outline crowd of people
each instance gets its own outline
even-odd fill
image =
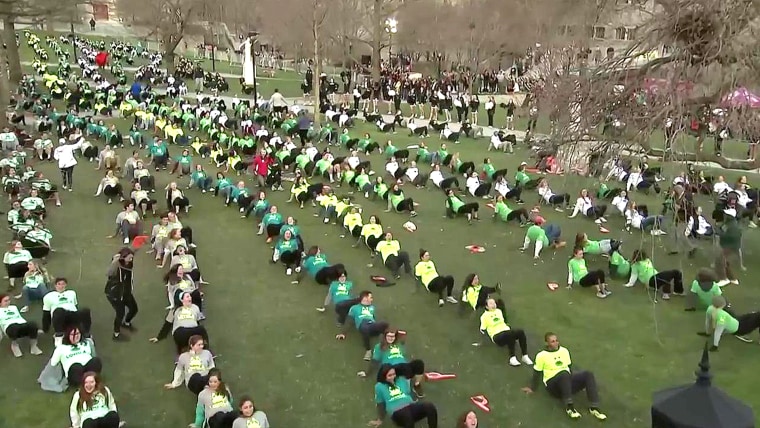
[[[205,296],[193,230],[180,219],[192,209],[193,192],[210,193],[244,217],[255,216],[260,236],[273,248],[271,261],[297,282],[308,278],[328,288],[320,313],[331,304],[339,327],[335,339],[345,340],[351,331],[358,335],[369,367],[357,376],[377,376],[374,389],[378,417],[369,423],[377,427],[386,419],[405,428],[425,419],[431,428],[439,425],[436,405],[423,399],[426,364],[408,353],[404,344],[408,334],[377,315],[371,289],[356,291],[347,266],[331,262],[315,242],[307,245],[295,214],[309,203],[326,226],[335,225],[335,233],[351,237],[389,270],[390,278],[374,277],[379,292],[405,276],[433,296],[439,306],[453,304],[479,315],[479,328],[497,347],[506,347],[510,366],[532,365],[534,376],[524,391],[532,394],[542,381],[550,395],[562,400],[571,419],[581,418],[572,395],[585,389],[591,416],[604,421],[595,378],[592,372],[573,370],[570,354],[553,332],[545,334],[545,348],[531,360],[526,331],[510,324],[499,284],[483,285],[477,272],[467,276],[460,291],[455,293],[456,279],[436,266],[429,250],[421,249],[415,262],[373,212],[384,208],[387,216],[417,216],[415,201],[404,191],[408,186],[442,188],[441,201],[449,218],[465,217],[471,225],[481,218],[480,198],[492,205],[495,220],[526,229],[522,251],[534,245],[533,258],[540,258],[544,249],[565,247],[560,227],[543,216],[548,208],[589,219],[603,234],[609,217],[619,214],[628,230],[673,235],[674,251],[686,249],[692,256],[702,236],[718,235],[721,248],[715,271],[703,269],[691,285],[686,309],[705,308],[707,333],[713,336],[715,350],[723,333],[742,338],[759,326],[755,315],[736,315],[723,299],[721,286],[739,283],[732,269],[741,252],[741,221],[752,221],[757,211],[757,193],[745,191],[746,184],[703,187],[711,178],[687,173],[674,179],[660,213],[634,202],[636,192],[660,191],[662,172],[643,161],[636,167],[619,158],[610,163],[609,180],[598,189],[581,189],[573,206],[570,194],[551,191],[543,158],[533,167],[524,162],[511,179],[488,158],[480,165],[448,150],[445,141],[435,150],[422,141],[417,147],[396,147],[390,138],[385,144],[366,134],[353,136],[353,119],[334,127],[332,120],[315,130],[306,112],[272,102],[269,111],[255,108],[246,100],[235,100],[229,108],[222,99],[170,99],[142,89],[138,94],[116,88],[90,89],[85,80],[78,81],[78,89],[60,88],[64,98],[77,90],[92,92],[78,99],[105,99],[112,113],[135,120],[127,138],[71,107],[60,114],[54,104],[57,77],[44,80],[42,89],[33,78],[25,81],[23,95],[16,100],[19,115],[32,111],[45,129],[33,144],[37,158],[57,160],[63,179],[62,190],[72,191],[76,159],[97,161],[104,174],[95,194],[104,194],[109,204],[118,199],[124,208],[116,215],[115,234],[125,243],[138,247],[150,216],[157,220],[146,240],[158,266],[167,269],[165,280],[169,308],[160,331],[151,341],[157,343],[171,334],[178,356],[169,389],[183,385],[197,396],[196,427],[268,427],[266,416],[247,397],[234,407],[229,387],[225,384],[209,350],[209,334],[203,325]],[[81,307],[64,277],[46,282],[43,264],[32,259],[42,237],[52,235],[44,229],[44,201],[57,196],[58,188],[24,161],[19,141],[6,143],[7,129],[0,138],[9,149],[3,185],[16,212],[7,218],[17,239],[4,258],[12,286],[18,278],[34,277],[19,298],[43,297],[43,332],[52,325],[56,333],[55,349],[40,383],[64,390],[66,384],[80,387],[72,402],[72,426],[116,427],[121,423],[112,393],[98,378],[103,369],[90,336],[90,311]],[[568,287],[591,288],[601,300],[613,294],[608,279],[621,279],[630,288],[640,282],[664,300],[686,294],[684,273],[676,269],[658,271],[645,251],[637,248],[627,259],[619,241],[576,234],[568,264]],[[126,246],[114,256],[105,293],[115,312],[113,339],[122,341],[138,309],[132,290],[133,250]],[[2,320],[11,320],[0,327],[13,341],[13,353],[21,353],[17,340],[28,336],[32,353],[39,353],[37,325],[25,320],[6,294],[0,300]],[[716,192],[719,202],[709,221],[693,203],[693,193],[703,188]],[[289,205],[277,207],[266,193],[283,189],[283,175],[291,179]],[[327,118],[333,111],[336,125],[350,111],[328,103],[319,106]],[[462,427],[477,428],[475,412],[465,412],[459,422]],[[160,169],[179,176],[162,187],[157,184]],[[123,164],[115,149],[128,145],[134,152]],[[372,153],[382,153],[386,164],[374,171]],[[597,256],[606,259],[605,269],[588,268]],[[528,209],[522,207],[531,191],[539,204]],[[242,175],[250,173],[257,188],[253,192]],[[52,132],[59,137],[58,147],[51,149]],[[37,288],[50,282],[54,289],[49,292]],[[205,163],[216,166],[216,172],[207,172]],[[159,202],[154,196],[159,191],[166,197]]]

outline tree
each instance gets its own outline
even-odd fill
[[[315,69],[314,72],[315,78],[314,91],[317,100],[314,105],[315,114],[313,119],[314,123],[318,128],[321,120],[319,100],[320,100],[321,88],[322,57],[323,47],[323,37],[322,32],[327,20],[329,9],[326,4],[326,0],[312,0],[312,20],[311,24],[313,41],[313,49]]]
[[[649,20],[636,32],[637,36],[625,52],[604,62],[584,75],[574,76],[568,73],[548,73],[539,97],[551,104],[572,107],[566,109],[575,113],[559,118],[555,145],[576,144],[580,138],[598,141],[608,145],[683,161],[712,161],[726,168],[753,169],[760,166],[759,159],[738,160],[703,151],[701,142],[705,139],[708,121],[717,121],[730,127],[734,135],[744,135],[751,142],[760,142],[758,115],[745,108],[728,108],[724,117],[715,117],[710,113],[713,108],[725,105],[724,96],[738,87],[760,88],[760,51],[756,37],[760,24],[760,3],[737,0],[716,3],[709,0],[658,0],[648,5]],[[662,130],[667,119],[673,120],[685,134],[692,120],[697,120],[702,124],[696,131],[698,143],[693,151],[675,144],[667,153],[651,145],[652,136]],[[560,55],[556,50],[543,55],[544,60],[558,68]],[[602,1],[598,15],[602,17],[613,4]],[[583,60],[588,51],[574,50],[574,58]],[[663,55],[663,45],[668,47],[667,55]]]
[[[126,13],[133,17],[136,25],[145,27],[149,30],[147,35],[157,35],[160,40],[162,53],[168,70],[172,73],[175,66],[176,48],[191,29],[192,23],[197,20],[198,15],[206,0],[120,0],[118,7]]]

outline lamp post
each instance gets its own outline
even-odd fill
[[[216,46],[218,38],[218,34],[214,33],[212,34],[211,47],[211,51],[212,71],[216,73],[216,61],[215,54]]]
[[[399,22],[394,18],[388,18],[385,22],[385,30],[389,36],[389,60],[391,67],[393,67],[392,58],[392,48],[393,38],[394,34],[396,34],[398,30],[397,26]]]
[[[260,34],[256,31],[249,31],[248,35],[250,42],[251,40],[250,47],[251,52],[250,52],[253,68],[253,94],[254,108],[258,108],[257,78],[256,75],[256,66],[257,68],[256,59],[256,47],[257,36]]]

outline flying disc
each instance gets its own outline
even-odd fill
[[[599,229],[600,232],[603,233],[609,233],[610,231],[606,228],[602,226],[600,226]]]
[[[550,291],[554,291],[558,289],[559,288],[559,284],[555,282],[550,282],[546,284],[548,285],[547,286]]]
[[[470,397],[470,400],[474,405],[482,410],[487,413],[490,413],[491,410],[489,404],[489,400],[483,395],[476,395],[478,396],[474,396]]]
[[[437,372],[426,372],[424,375],[427,381],[431,381],[448,380],[457,378],[456,374],[444,374]]]
[[[142,246],[148,241],[149,237],[145,235],[138,235],[132,240],[132,244],[133,248],[138,249]]]
[[[487,203],[486,206],[491,209],[495,209],[495,205],[492,203]]]
[[[484,247],[477,245],[467,245],[469,246],[465,246],[465,248],[474,254],[479,253],[484,253],[486,249]]]

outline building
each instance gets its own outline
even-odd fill
[[[80,6],[84,13],[84,21],[89,21],[90,18],[94,18],[97,21],[119,21],[119,17],[116,8],[116,4],[114,0],[94,0]]]

